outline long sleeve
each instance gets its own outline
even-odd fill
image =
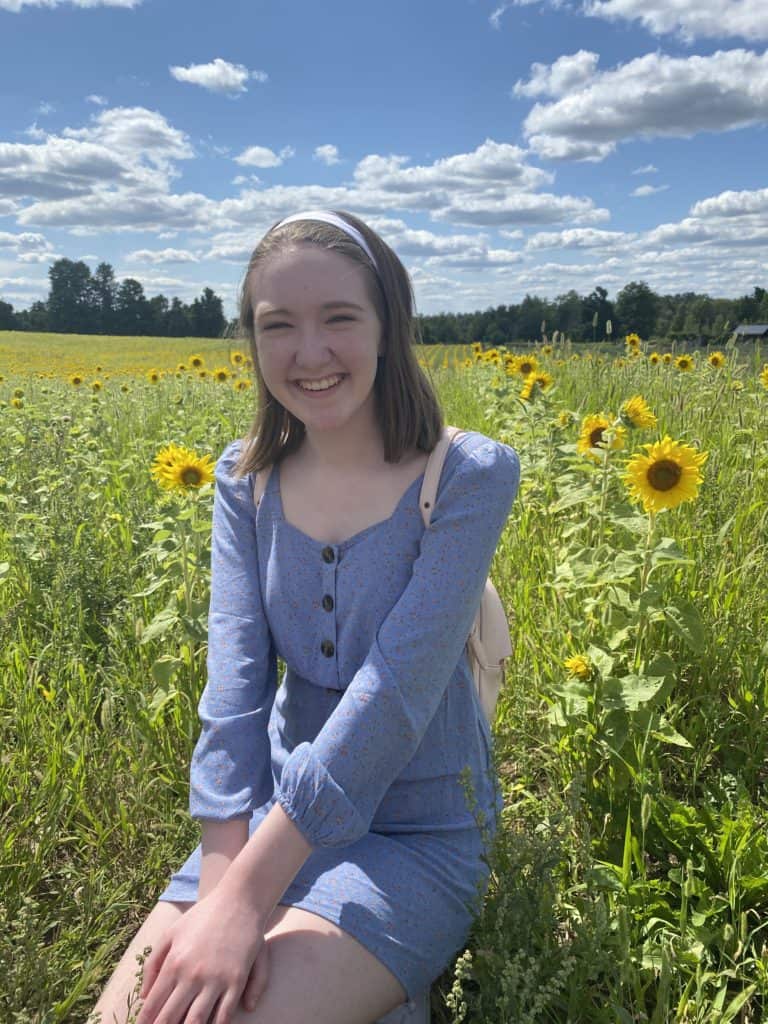
[[[283,767],[277,800],[313,846],[344,846],[365,834],[383,797],[417,750],[461,656],[476,613],[496,546],[518,489],[520,470],[516,452],[504,445],[488,440],[460,457],[449,473],[447,461],[429,529],[425,530],[410,581],[380,627],[368,654],[337,706],[312,743],[298,744]]]
[[[190,763],[190,814],[197,818],[224,820],[246,815],[269,799],[273,791],[267,725],[276,690],[277,670],[276,654],[261,599],[255,525],[255,511],[248,478],[235,479],[231,474],[238,455],[238,441],[228,447],[216,465],[211,554],[211,593],[208,623],[207,683],[198,705],[202,729]]]

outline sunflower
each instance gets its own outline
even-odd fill
[[[643,445],[647,454],[637,453],[629,460],[623,479],[632,498],[642,502],[646,512],[654,513],[666,509],[671,509],[686,501],[695,499],[703,479],[700,470],[708,455],[680,442],[676,442],[666,436],[659,442]]]
[[[662,356],[662,360],[664,364],[669,365],[672,361],[672,357],[671,353],[666,353]]]
[[[473,353],[478,353],[482,352],[483,345],[480,341],[476,341],[471,344],[470,348]]]
[[[531,374],[535,373],[539,370],[538,361],[535,355],[526,355],[517,357],[515,367],[515,372],[526,378]]]
[[[221,383],[226,382],[230,377],[230,372],[228,368],[224,367],[219,367],[213,371],[212,375],[214,380]]]
[[[207,379],[208,375],[208,371],[204,369],[199,369],[198,371],[198,375],[199,379],[203,380]]]
[[[638,428],[642,429],[654,427],[657,423],[657,418],[648,405],[645,399],[641,395],[636,395],[624,402],[620,410],[620,417],[624,425],[631,428]]]
[[[591,414],[582,421],[580,435],[577,444],[577,450],[586,456],[594,459],[598,458],[593,449],[605,449],[607,444],[609,449],[614,450],[623,448],[626,429],[620,425],[614,425],[613,421],[603,414]]]
[[[211,484],[214,479],[214,464],[209,455],[199,457],[194,452],[184,449],[183,454],[179,455],[173,465],[164,476],[164,481],[158,481],[167,489],[185,491],[199,488],[205,484]]]
[[[20,409],[24,407],[24,401],[22,397],[13,397],[11,400],[11,405],[13,408]]]
[[[69,381],[73,386],[78,387],[84,383],[84,379],[80,374],[74,373],[69,377]]]
[[[24,397],[24,389],[18,387],[13,390],[13,397],[16,398],[20,398],[20,399]]]
[[[192,450],[171,442],[157,453],[151,471],[157,483],[166,490],[186,490],[200,487],[204,484],[213,482],[213,464],[209,455],[200,457]]]
[[[661,361],[661,355],[657,352],[652,352],[648,357],[649,364],[654,365],[658,365]]]
[[[641,339],[638,334],[634,332],[626,335],[625,342],[628,349],[632,349],[636,350],[640,348],[641,344]]]
[[[682,372],[688,372],[694,369],[694,361],[692,356],[684,354],[679,356],[675,359],[675,367]]]
[[[567,410],[563,410],[558,415],[556,422],[558,427],[564,429],[570,427],[575,421],[575,417],[573,413]]]
[[[177,371],[181,373],[183,373],[187,370],[187,366],[183,362],[178,364],[177,365]]]
[[[593,667],[589,659],[584,655],[575,655],[565,659],[563,663],[564,668],[572,675],[584,681],[588,680],[593,673]]]
[[[725,364],[727,360],[723,352],[719,351],[715,351],[710,354],[707,359],[708,364],[715,369],[721,369]]]
[[[245,361],[245,354],[238,350],[234,350],[230,355],[230,363],[234,366],[239,367],[244,365]]]
[[[204,360],[202,356],[198,354],[195,354],[189,357],[189,363],[192,368],[198,370],[204,368]]]
[[[544,344],[541,349],[542,355],[548,356],[552,354],[553,350],[553,346],[550,344]]]
[[[248,379],[242,379],[235,381],[233,385],[235,390],[240,391],[244,391],[250,389],[252,386],[252,382]]]
[[[531,372],[526,378],[522,389],[519,396],[524,400],[528,401],[534,398],[538,392],[546,392],[554,384],[554,377],[545,371]]]
[[[758,379],[763,386],[768,390],[768,364],[765,364],[762,369]]]
[[[149,382],[154,384],[159,382],[161,378],[161,375],[159,371],[155,369],[150,369],[152,370],[147,371],[146,376]]]
[[[92,382],[91,387],[94,392],[101,390],[102,386],[102,382],[97,379]]]
[[[95,370],[96,373],[101,373],[103,369],[104,368],[100,365],[96,365]]]

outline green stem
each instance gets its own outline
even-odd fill
[[[185,603],[185,608],[187,615],[191,615],[192,611],[192,582],[190,578],[189,567],[189,560],[187,540],[187,528],[185,523],[182,527],[180,536],[181,544],[182,568],[183,572]]]
[[[640,599],[645,592],[650,571],[653,535],[655,526],[655,512],[648,512],[648,528],[645,545],[643,563],[641,568],[639,594]],[[633,662],[635,672],[639,670],[641,664],[642,650],[642,644],[648,619],[647,612],[641,609],[640,613]]]

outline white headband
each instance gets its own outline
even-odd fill
[[[331,211],[321,210],[310,210],[291,215],[280,221],[272,230],[277,230],[292,222],[308,220],[324,222],[336,226],[354,240],[367,255],[378,273],[378,266],[371,250],[360,231],[352,225]]]

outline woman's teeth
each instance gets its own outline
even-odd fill
[[[296,381],[297,385],[303,390],[314,391],[322,391],[327,390],[341,382],[344,377],[340,376],[331,377],[316,381]]]

